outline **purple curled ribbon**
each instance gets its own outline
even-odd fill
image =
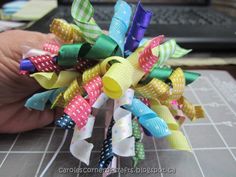
[[[150,23],[152,15],[152,12],[150,11],[146,11],[142,6],[140,1],[139,1],[133,20],[133,22],[128,34],[125,45],[125,54],[127,55],[131,52],[135,51],[135,50],[139,45],[140,42],[143,38],[146,30]]]
[[[27,72],[32,73],[36,72],[37,69],[36,69],[34,65],[30,60],[29,58],[25,58],[21,60],[20,63],[20,71],[29,71]],[[52,58],[54,63],[58,62],[57,61],[57,56],[56,56]]]

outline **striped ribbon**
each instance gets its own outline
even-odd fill
[[[95,43],[96,39],[102,34],[102,30],[100,28],[96,23],[93,18],[94,13],[94,9],[91,4],[89,0],[74,0],[72,6],[71,10],[71,14],[77,26],[78,26],[82,33],[82,35],[87,42],[92,44]]]
[[[159,46],[152,49],[152,51],[155,56],[159,56],[159,59],[157,64],[158,66],[162,65],[170,58],[178,58],[182,57],[192,51],[193,50],[187,50],[182,48],[178,45],[174,39],[172,39],[164,43]]]

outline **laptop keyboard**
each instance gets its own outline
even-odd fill
[[[152,23],[157,24],[163,24],[167,25],[170,24],[175,25],[179,24],[186,25],[207,25],[205,24],[214,25],[224,25],[229,24],[233,21],[231,19],[227,17],[220,13],[218,13],[214,11],[206,9],[202,9],[198,8],[197,9],[193,8],[164,8],[160,9],[151,9],[153,10],[153,14]]]
[[[152,19],[151,24],[172,25],[225,25],[230,24],[232,23],[232,19],[222,14],[215,11],[210,10],[203,8],[187,8],[189,7],[184,8],[168,7],[158,8],[154,8],[150,7],[149,9],[153,12],[153,16]],[[98,24],[105,24],[103,23],[109,24],[112,18],[114,12],[113,11],[113,7],[109,6],[96,6],[95,9],[94,17]],[[51,21],[54,18],[63,18],[70,22],[73,22],[72,18],[70,14],[70,8],[59,8],[59,9],[56,14],[51,17]]]

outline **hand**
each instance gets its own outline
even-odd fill
[[[35,92],[41,88],[37,82],[31,78],[27,76],[23,76],[19,75],[19,62],[22,57],[22,45],[30,45],[30,47],[39,49],[42,48],[42,44],[52,40],[53,36],[49,34],[45,34],[34,32],[30,32],[18,30],[14,30],[12,31],[8,31],[0,34],[0,133],[13,133],[20,132],[42,127],[50,123],[54,120],[55,114],[52,110],[38,111],[33,110],[31,111],[24,107],[24,104],[27,98],[31,96]]]

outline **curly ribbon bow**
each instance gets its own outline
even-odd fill
[[[100,156],[99,164],[99,168],[104,169],[108,168],[108,167],[112,161],[112,160],[114,156],[114,154],[112,150],[112,128],[114,124],[114,120],[112,119],[108,128],[107,133],[106,139],[104,140],[103,145]]]
[[[138,99],[134,98],[132,104],[133,105],[125,105],[124,107],[128,110],[132,112],[137,118],[138,116],[139,123],[145,128],[155,137],[159,138],[164,137],[170,135],[170,132],[166,123],[162,119],[158,117],[156,113],[149,108],[142,102]]]
[[[79,28],[75,25],[67,23],[66,21],[62,19],[57,19],[57,18],[53,20],[50,26],[50,32],[54,34],[64,42],[70,43],[71,42],[83,42],[84,40],[82,36],[82,34]]]
[[[93,18],[94,12],[94,10],[89,0],[74,0],[72,6],[71,10],[71,14],[75,22],[78,26],[82,33],[82,35],[87,42],[92,44],[95,43],[96,39],[102,34],[102,31],[96,23]]]
[[[138,47],[140,42],[143,38],[146,30],[149,25],[152,16],[152,12],[148,11],[145,11],[142,6],[140,0],[137,6],[136,11],[134,16],[132,25],[128,34],[125,45],[125,54],[128,56],[130,52],[133,52]]]
[[[147,47],[145,47],[145,49],[140,53],[139,60],[139,65],[143,70],[146,74],[148,72],[153,68],[154,64],[156,64],[159,58],[158,57],[160,56],[157,56],[153,55],[152,50],[154,48],[160,45],[164,40],[164,36],[162,35],[160,36],[159,36],[151,40]]]
[[[65,108],[64,112],[65,114],[70,116],[71,118],[76,124],[79,128],[79,129],[83,128],[86,124],[88,119],[88,117],[91,112],[91,107],[95,102],[101,93],[102,84],[101,79],[100,77],[95,77],[95,78],[83,86],[86,92],[88,97],[84,99],[80,94],[76,95],[69,103]]]
[[[117,44],[113,39],[108,36],[101,34],[96,41],[96,42],[92,47],[89,43],[69,44],[64,45],[60,48],[59,53],[58,59],[57,61],[59,66],[70,67],[76,65],[78,58],[94,59],[99,60],[109,57],[116,53],[118,55],[120,55],[117,48]]]
[[[126,2],[122,0],[118,0],[115,6],[114,10],[115,12],[113,17],[111,23],[109,30],[109,36],[118,44],[120,49],[123,55],[124,49],[124,45],[125,35],[127,32],[129,25],[132,12],[131,6],[126,3]]]
[[[133,120],[132,122],[133,134],[134,138],[135,136],[135,156],[133,158],[134,163],[134,167],[136,167],[139,162],[140,161],[145,159],[145,155],[144,146],[142,142],[141,143],[142,137],[141,132],[138,122],[135,120]]]
[[[116,99],[116,98],[120,98],[130,86],[136,87],[136,86],[143,77],[145,74],[144,70],[141,68],[145,68],[146,72],[147,71],[151,68],[151,66],[155,62],[151,62],[152,64],[148,64],[148,67],[144,66],[140,66],[140,63],[146,66],[147,62],[139,62],[139,57],[142,53],[146,48],[150,49],[149,45],[145,46],[147,47],[143,46],[140,47],[128,57],[126,61],[122,61],[122,59],[117,59],[123,62],[116,63],[111,66],[108,71],[103,77],[104,92],[110,97]],[[150,58],[150,54],[156,57],[161,57],[159,53],[153,53],[153,49],[160,47],[164,44],[158,45],[162,40],[163,36],[159,36],[153,41],[155,45],[153,46],[157,45],[156,47],[152,48],[152,54],[148,51],[149,56],[147,56],[147,59],[143,59],[142,55],[141,55],[140,60],[142,61],[146,61]],[[147,44],[151,43],[149,41]]]
[[[30,75],[30,77],[33,77],[43,88],[48,89],[50,89],[64,87],[70,86],[69,85],[73,80],[79,76],[79,73],[72,71],[61,71],[58,76],[55,72],[47,72],[49,73],[42,72],[38,72]]]
[[[135,155],[135,146],[134,148],[135,143],[135,139],[132,135],[132,117],[130,112],[120,107],[120,106],[127,105],[131,105],[133,100],[134,92],[132,89],[128,89],[125,94],[124,96],[117,100],[115,100],[113,117],[115,121],[115,123],[112,129],[112,141],[113,153],[117,155],[126,157]]]
[[[20,71],[25,71],[28,73],[33,73],[37,71],[42,72],[47,72],[58,71],[61,69],[55,64],[56,62],[56,57],[54,57],[50,56],[50,54],[40,50],[32,50],[28,51],[31,53],[31,52],[35,54],[32,57],[31,54],[27,53],[28,57],[21,60],[20,63]]]
[[[150,99],[153,99],[159,102],[159,101],[163,104],[167,106],[171,109],[173,114],[176,114],[174,110],[172,108],[171,102],[175,100],[180,104],[185,106],[179,107],[185,114],[187,114],[190,119],[199,118],[203,116],[204,112],[201,107],[195,107],[184,99],[181,99],[184,91],[185,83],[185,78],[184,73],[181,68],[177,68],[168,78],[170,82],[171,86],[171,88],[169,85],[162,81],[154,78],[147,84],[143,86],[139,86],[134,89],[143,96]]]
[[[155,66],[149,74],[145,79],[145,80],[141,82],[147,83],[149,82],[154,78],[159,79],[165,82],[166,80],[167,82],[168,77],[173,73],[173,69],[165,67],[166,68],[163,68]],[[200,74],[198,73],[186,71],[184,71],[185,81],[186,79],[186,85],[188,85],[195,81],[196,80],[200,77]]]
[[[90,115],[87,122],[86,127],[85,125],[82,129],[78,129],[78,127],[75,127],[74,129],[74,133],[71,141],[70,150],[71,154],[78,159],[88,165],[89,165],[89,161],[91,153],[92,150],[94,146],[92,143],[88,143],[88,142],[84,140],[87,139],[91,137],[95,120],[95,117]]]
[[[59,94],[65,90],[65,88],[61,88],[57,89],[46,91],[45,92],[37,93],[32,96],[28,99],[27,100],[24,106],[28,108],[29,109],[39,110],[42,111],[44,110],[46,106],[49,101],[52,103],[53,103],[56,98]]]
[[[88,118],[88,120],[86,126],[81,129],[80,129],[77,127],[74,128],[74,133],[72,138],[70,147],[70,151],[74,157],[75,157],[88,165],[89,165],[89,161],[91,153],[92,150],[94,146],[92,143],[88,143],[85,139],[87,139],[91,137],[92,135],[95,118],[94,116],[90,115]],[[108,97],[104,96],[106,95],[102,93],[93,105],[92,107],[97,109],[101,108],[108,99]]]
[[[174,39],[172,39],[168,41],[157,47],[153,49],[152,48],[152,53],[153,51],[154,55],[159,56],[159,60],[157,64],[158,66],[162,65],[170,58],[178,58],[182,57],[192,51],[191,49],[189,50],[184,49],[179,46]]]
[[[151,109],[155,111],[167,124],[171,132],[172,133],[168,136],[166,138],[172,148],[179,150],[185,150],[190,151],[190,147],[186,138],[183,134],[179,129],[179,125],[167,107],[163,105],[158,105],[155,101],[154,104],[151,105]]]
[[[56,120],[55,124],[60,127],[67,129],[69,129],[76,123],[79,128],[82,128],[86,123],[89,115],[91,111],[91,107],[100,95],[102,86],[101,83],[101,79],[99,76],[95,77],[91,80],[91,81],[87,83],[82,87],[78,84],[78,80],[76,80],[80,78],[75,79],[64,93],[59,95],[53,105],[59,104],[63,106],[61,107],[65,107],[64,113],[65,113],[63,116]],[[88,94],[84,100],[83,96],[86,92]]]

